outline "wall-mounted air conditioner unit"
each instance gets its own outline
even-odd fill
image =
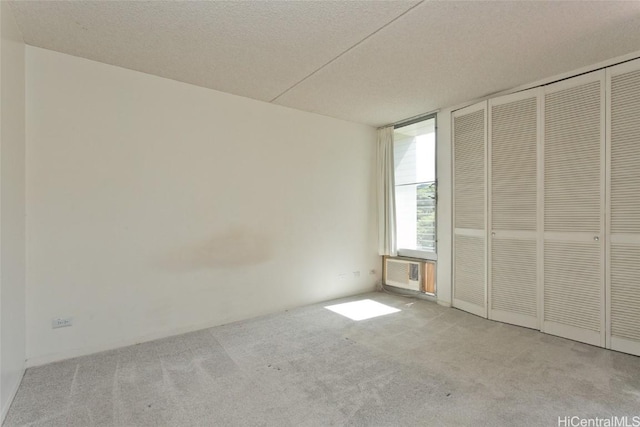
[[[390,258],[385,258],[385,272],[384,283],[387,285],[411,290],[420,291],[421,289],[422,278],[421,277],[422,273],[421,262],[416,262]]]
[[[435,295],[436,288],[435,279],[435,261],[417,261],[387,257],[384,257],[384,284],[387,285],[405,289],[420,291],[430,295]]]

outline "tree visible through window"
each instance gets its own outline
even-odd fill
[[[435,227],[435,211],[436,207],[435,192],[435,182],[418,185],[417,190],[417,210],[416,214],[417,220],[417,249],[435,252],[435,244],[436,240]]]
[[[435,152],[435,116],[406,126],[399,127],[394,130],[394,144],[396,212],[396,228],[399,253],[410,256],[425,256],[436,251],[436,180],[435,167],[436,163]]]

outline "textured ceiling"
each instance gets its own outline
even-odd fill
[[[466,101],[640,50],[640,1],[513,2],[481,1],[462,2],[370,1],[201,1],[197,2],[157,1],[12,1],[11,6],[27,44],[298,109],[377,126]]]

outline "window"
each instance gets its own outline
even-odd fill
[[[399,255],[434,259],[436,250],[436,122],[435,115],[425,119],[405,125],[400,125],[394,129],[395,194],[396,202],[396,231],[398,251]]]

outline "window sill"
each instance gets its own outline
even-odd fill
[[[405,249],[398,249],[398,257],[405,257],[421,259],[426,260],[437,261],[437,253],[417,250]]]

